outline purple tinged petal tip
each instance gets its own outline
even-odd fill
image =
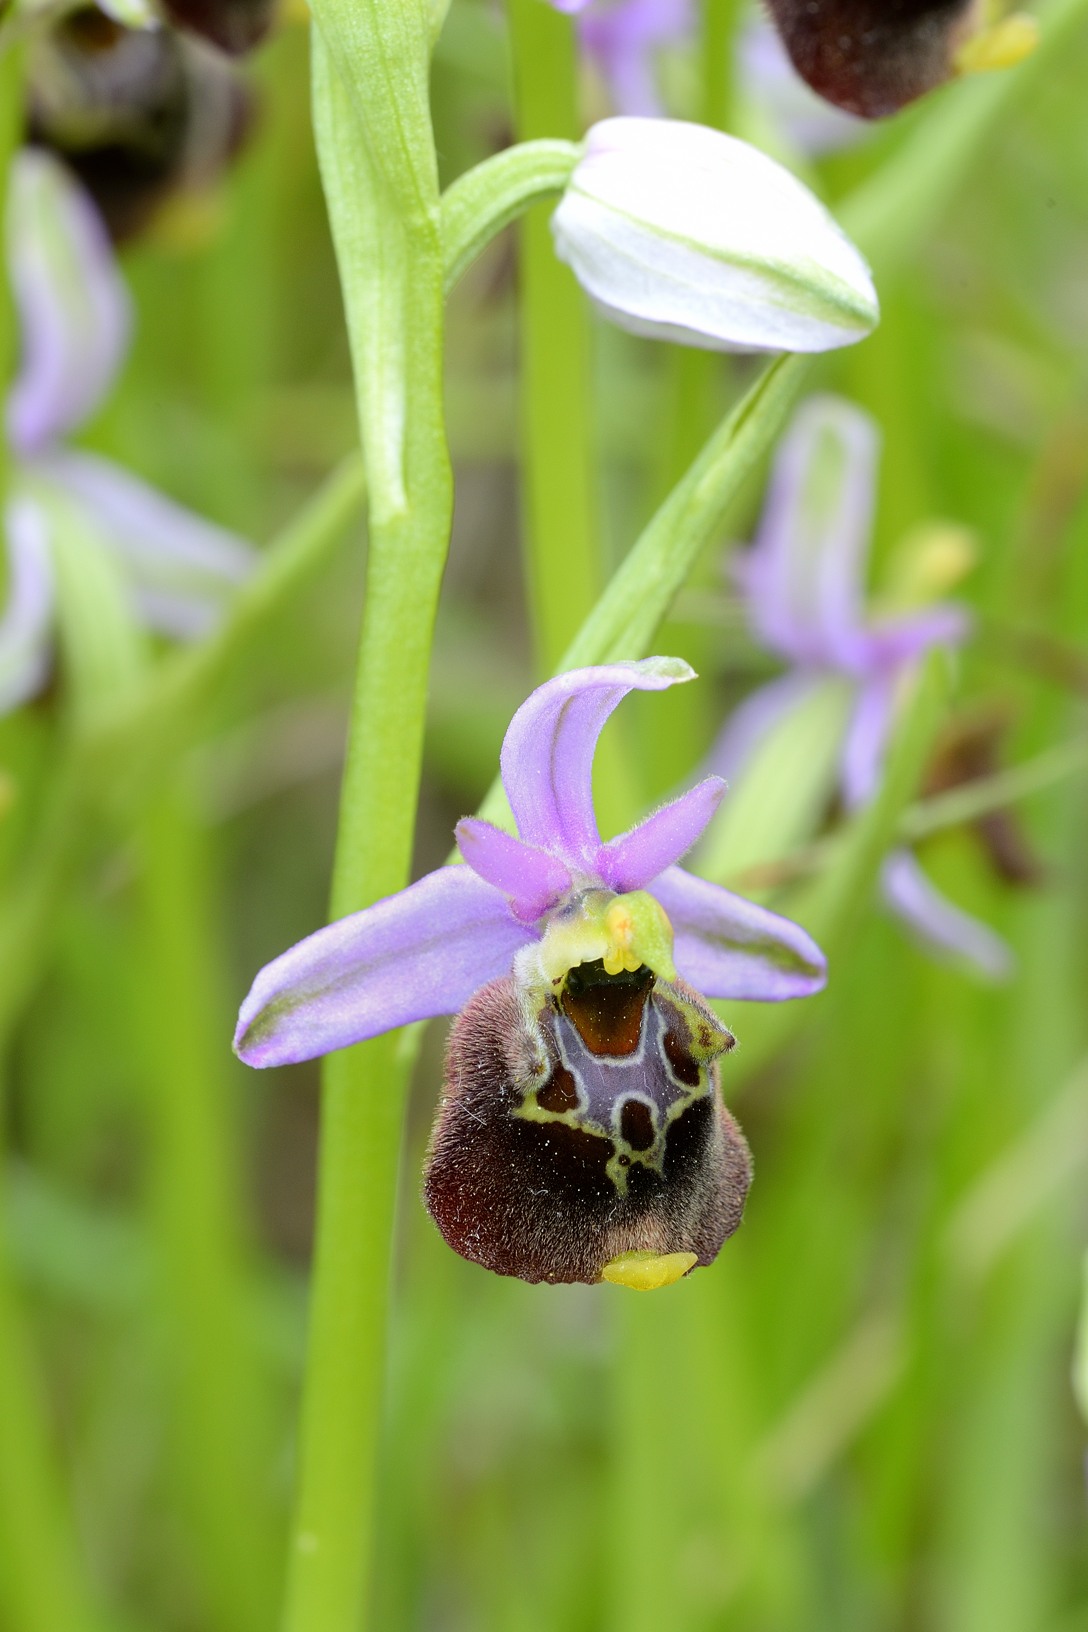
[[[810,995],[825,986],[827,973],[825,956],[806,931],[791,921],[675,866],[654,882],[650,890],[665,909],[675,933],[675,963],[681,975],[706,997],[738,1000],[779,1001]]]
[[[1010,947],[995,931],[948,900],[928,878],[914,854],[906,850],[896,850],[886,858],[881,875],[882,891],[888,904],[931,954],[967,963],[982,978],[996,982],[1008,980],[1014,971],[1015,959]]]
[[[234,1047],[247,1064],[263,1068],[313,1058],[411,1022],[457,1012],[478,989],[509,970],[516,952],[536,939],[532,931],[515,920],[501,895],[464,866],[442,868],[394,896],[319,930],[261,970],[241,1008]]]
[[[599,852],[597,866],[600,877],[612,889],[620,894],[643,889],[693,847],[713,817],[726,791],[726,784],[719,776],[706,779],[626,833],[610,841]]]
[[[568,868],[555,857],[520,840],[481,818],[464,818],[456,826],[456,840],[465,863],[483,880],[507,897],[516,918],[527,923],[533,923],[571,888],[572,880]]]
[[[128,342],[131,305],[103,224],[94,207],[60,162],[41,149],[23,149],[13,161],[6,228],[11,282],[22,330],[21,366],[7,402],[8,429],[12,445],[24,456],[37,453],[83,422],[99,404],[115,378]]]
[[[558,855],[570,867],[593,875],[601,843],[593,810],[592,763],[601,730],[616,707],[631,690],[660,690],[695,678],[693,669],[680,659],[655,657],[635,662],[621,662],[568,672],[536,689],[516,713],[504,739],[501,756],[502,781],[523,842]]]

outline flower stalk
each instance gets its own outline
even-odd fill
[[[319,157],[340,271],[353,360],[369,502],[367,590],[331,898],[334,918],[401,888],[408,876],[419,780],[431,637],[449,535],[452,493],[442,409],[443,265],[438,184],[427,94],[431,14],[423,0],[389,5],[328,0],[314,8],[314,108]],[[389,1268],[405,1081],[391,1038],[379,1038],[336,1056],[324,1070],[317,1237],[297,1494],[283,1626],[290,1632],[316,1632],[366,1624],[374,1509],[374,1481],[383,1394]]]
[[[265,1457],[262,1380],[245,1318],[247,1275],[229,1082],[219,1048],[217,954],[203,835],[181,787],[167,785],[150,803],[141,823],[141,898],[145,977],[141,985],[149,1042],[145,1109],[150,1139],[149,1203],[158,1279],[157,1316],[165,1335],[174,1432],[174,1458],[210,1623],[224,1632],[262,1632],[272,1615],[269,1587],[275,1580],[269,1468]]]
[[[593,606],[601,584],[590,381],[590,336],[584,299],[569,271],[556,260],[549,221],[550,207],[541,206],[528,211],[520,233],[520,301],[523,501],[529,602],[539,673],[552,673],[565,648]],[[571,21],[536,0],[510,0],[509,15],[514,68],[517,132],[521,141],[580,136],[576,102],[576,42]]]

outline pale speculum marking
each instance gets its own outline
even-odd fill
[[[660,983],[645,968],[630,975],[609,977],[592,965],[573,971],[571,986],[560,999],[548,998],[539,1017],[540,1043],[552,1066],[547,1082],[539,1088],[529,1087],[514,1115],[537,1123],[557,1123],[608,1142],[612,1150],[605,1170],[619,1196],[626,1196],[630,1168],[636,1163],[662,1176],[669,1128],[693,1102],[715,1091],[709,1065],[733,1043],[728,1031],[711,1023],[682,997]]]

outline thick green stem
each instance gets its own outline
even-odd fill
[[[262,1445],[261,1379],[245,1324],[250,1304],[238,1204],[237,1161],[218,999],[217,952],[202,835],[179,790],[167,789],[151,804],[143,822],[142,845],[146,957],[144,972],[148,1056],[146,1109],[151,1137],[151,1199],[162,1333],[172,1389],[175,1460],[196,1550],[210,1626],[225,1632],[262,1632],[270,1623],[277,1577],[271,1520],[269,1459]]]
[[[437,172],[428,111],[429,9],[421,0],[325,0],[314,9],[315,126],[351,341],[370,504],[367,591],[334,872],[332,915],[341,916],[395,891],[407,883],[420,773],[430,645],[449,533],[452,493],[442,414],[443,261]],[[313,1297],[301,1435],[299,1480],[284,1624],[288,1632],[354,1632],[367,1619],[375,1500],[375,1477],[383,1400],[390,1259],[405,1080],[392,1037],[384,1037],[331,1057],[325,1067]]]
[[[568,268],[556,259],[550,231],[550,206],[536,206],[524,218],[520,238],[520,302],[523,504],[529,602],[539,672],[550,673],[597,598],[601,581],[590,398],[590,339],[586,302]],[[510,0],[509,13],[514,66],[517,132],[521,141],[580,135],[576,101],[576,51],[571,21],[538,0]]]

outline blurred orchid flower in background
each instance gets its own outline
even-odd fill
[[[116,243],[143,232],[170,198],[206,192],[236,155],[252,124],[254,93],[220,51],[168,26],[137,0],[122,5],[113,0],[111,13],[91,5],[77,5],[35,32],[28,45],[26,90],[28,141],[58,154],[91,196]],[[237,5],[199,8],[238,43],[259,20],[260,6],[238,0]]]
[[[739,1221],[749,1177],[746,1146],[720,1100],[717,1061],[734,1040],[700,997],[777,1001],[809,995],[825,983],[824,956],[802,928],[674,865],[702,834],[725,790],[712,776],[616,839],[601,841],[593,808],[592,768],[599,732],[631,690],[658,691],[695,677],[678,659],[655,658],[570,672],[541,686],[516,713],[502,745],[501,774],[519,837],[474,817],[459,822],[456,836],[466,865],[444,866],[398,894],[316,932],[262,970],[241,1009],[235,1047],[247,1064],[266,1066],[311,1058],[413,1021],[459,1013],[449,1044],[446,1087],[427,1168],[427,1202],[449,1244],[486,1267],[530,1280],[595,1282],[628,1253],[670,1258],[678,1275],[712,1259]],[[607,1274],[612,1280],[645,1273],[637,1267]]]
[[[847,112],[870,119],[887,116],[959,73],[1011,66],[1031,51],[1038,35],[1034,19],[1019,14],[990,22],[980,0],[913,0],[907,4],[879,0],[765,0],[796,70],[816,92]]]
[[[879,308],[871,277],[862,256],[811,192],[785,168],[745,142],[698,124],[669,120],[616,117],[592,126],[552,222],[557,254],[572,270],[604,315],[632,332],[714,350],[817,352],[854,343],[869,333],[879,319]]]
[[[737,777],[765,736],[831,676],[845,677],[852,690],[851,716],[841,748],[840,787],[848,810],[866,804],[877,792],[900,687],[922,655],[933,646],[960,642],[969,631],[968,614],[960,607],[943,603],[912,614],[880,617],[865,609],[865,571],[875,501],[878,431],[868,415],[842,399],[818,395],[799,409],[779,449],[755,546],[732,565],[755,637],[791,665],[790,672],[755,691],[731,716],[711,755],[712,768],[731,780]],[[886,901],[931,951],[965,960],[986,977],[1000,980],[1011,972],[1011,953],[995,932],[956,907],[934,888],[910,850],[896,849],[885,861],[881,881]]]
[[[692,37],[696,22],[692,0],[593,0],[579,14],[579,34],[583,47],[598,68],[619,114],[638,116],[660,116],[663,112],[657,82],[657,54],[664,48]]]
[[[14,491],[5,513],[10,570],[8,603],[0,620],[0,709],[9,709],[35,693],[47,671],[55,601],[49,537],[68,507],[122,564],[142,620],[153,630],[180,637],[197,637],[211,625],[228,594],[246,576],[256,558],[250,544],[189,511],[103,458],[65,446],[64,440],[90,417],[108,392],[123,360],[131,325],[130,302],[103,225],[92,204],[58,161],[45,152],[26,148],[12,164],[7,237],[12,288],[21,328],[21,365],[7,401],[7,433],[15,463]]]
[[[760,118],[797,153],[813,160],[853,145],[872,128],[867,122],[834,106],[808,86],[792,63],[781,38],[766,16],[762,13],[741,30],[737,48],[739,88]]]

